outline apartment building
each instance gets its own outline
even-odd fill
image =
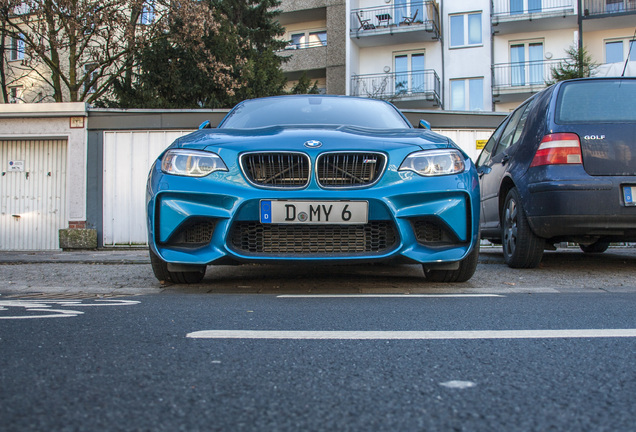
[[[636,76],[636,0],[319,0],[283,0],[281,21],[287,30],[286,37],[290,44],[282,55],[291,56],[284,68],[290,80],[297,79],[305,71],[310,78],[317,80],[324,93],[384,98],[405,109],[508,112],[528,97],[546,87],[552,68],[567,58],[566,49],[582,43],[598,66],[594,73],[601,76],[621,75]]]
[[[347,73],[346,68],[347,37],[346,12],[347,4],[345,0],[284,0],[280,6],[281,14],[279,20],[286,30],[285,39],[289,42],[286,48],[279,54],[289,59],[283,66],[291,86],[297,82],[304,73],[312,81],[318,83],[319,90],[323,93],[336,94],[346,94]]]

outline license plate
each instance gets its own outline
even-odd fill
[[[260,223],[293,224],[366,224],[368,221],[368,202],[364,201],[295,201],[273,200],[262,200],[260,203]]]
[[[626,206],[636,206],[636,186],[623,186],[623,194],[624,202]]]

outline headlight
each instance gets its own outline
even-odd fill
[[[219,156],[214,153],[201,151],[177,149],[167,151],[162,158],[162,170],[164,173],[184,176],[199,177],[205,176],[215,171],[227,171],[227,168]]]
[[[400,170],[406,170],[413,171],[422,176],[437,176],[455,174],[465,171],[465,165],[463,156],[459,151],[451,149],[444,149],[438,150],[422,151],[410,154],[401,165]]]

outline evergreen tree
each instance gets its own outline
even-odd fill
[[[318,85],[318,81],[314,81],[313,84],[304,71],[297,83],[293,86],[290,92],[292,94],[318,94],[319,92]]]
[[[583,48],[579,49],[578,47],[573,45],[566,50],[567,58],[560,62],[557,66],[553,67],[551,73],[553,79],[546,83],[549,85],[565,80],[569,79],[589,77],[597,66],[592,60],[591,55]]]
[[[274,8],[279,5],[279,0],[203,0],[199,2],[185,0],[197,5],[209,18],[202,23],[200,15],[193,17],[193,22],[173,21],[165,38],[158,40],[140,52],[139,69],[135,80],[128,86],[122,79],[115,86],[117,100],[108,105],[129,108],[139,107],[154,108],[220,108],[231,107],[243,99],[281,94],[286,83],[281,67],[284,59],[275,53],[287,44],[278,38],[285,32],[276,19],[278,13]],[[201,38],[188,28],[193,26],[205,29]]]

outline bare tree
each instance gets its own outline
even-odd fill
[[[4,95],[9,79],[17,80],[33,87],[29,102],[35,102],[38,98],[36,89],[39,85],[45,96],[56,102],[82,102],[93,103],[109,93],[114,81],[119,78],[132,79],[138,58],[135,54],[157,38],[164,38],[172,20],[180,20],[185,28],[191,44],[199,44],[204,32],[215,28],[214,17],[209,8],[199,2],[190,0],[0,0],[1,27],[5,32],[3,40],[19,40],[24,46],[24,58],[18,62],[4,62],[6,76],[2,82]],[[231,68],[219,64],[215,65],[221,75]]]

